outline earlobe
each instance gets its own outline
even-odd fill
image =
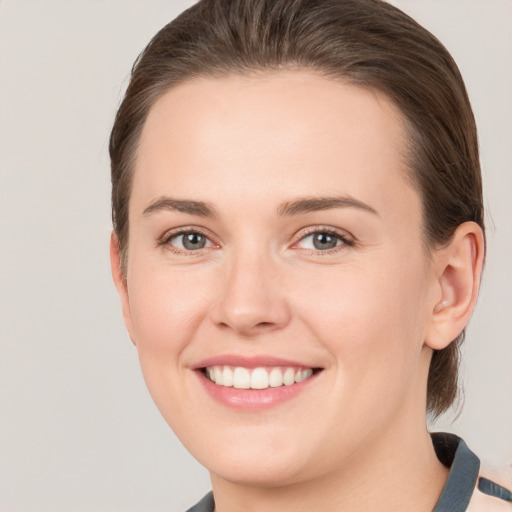
[[[124,321],[132,342],[135,343],[132,333],[132,326],[130,305],[126,278],[123,273],[121,263],[121,258],[118,239],[115,233],[113,232],[110,239],[110,251],[111,271],[113,280],[121,301],[122,310]]]
[[[425,343],[432,349],[441,350],[450,344],[462,331],[468,322],[475,306],[479,290],[485,250],[485,243],[482,229],[475,222],[467,222],[460,225],[455,232],[449,244],[435,253],[436,281],[436,286],[438,290],[438,298],[433,306]]]

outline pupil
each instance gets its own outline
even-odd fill
[[[189,233],[184,236],[183,246],[187,249],[199,249],[205,247],[205,237],[200,234],[196,233]]]
[[[313,242],[316,249],[328,249],[336,247],[337,239],[329,234],[323,233],[319,233],[315,235]]]

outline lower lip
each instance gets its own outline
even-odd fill
[[[295,397],[307,389],[316,379],[321,372],[316,373],[304,381],[287,386],[271,387],[262,390],[252,389],[239,389],[232,387],[217,385],[210,380],[200,371],[196,371],[201,383],[209,395],[217,401],[225,405],[242,410],[253,411],[269,408],[291,399]]]

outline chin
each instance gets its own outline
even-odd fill
[[[235,484],[244,486],[255,487],[275,488],[298,483],[309,478],[297,465],[288,460],[271,461],[265,460],[264,456],[259,458],[261,459],[248,463],[246,459],[235,461],[226,460],[218,461],[209,460],[205,465],[210,472],[218,477]]]
[[[214,475],[227,481],[240,485],[258,487],[278,487],[292,484],[314,477],[319,468],[319,463],[313,449],[308,449],[303,443],[297,442],[296,436],[283,437],[283,432],[276,433],[262,432],[258,436],[253,431],[253,435],[244,436],[244,439],[238,439],[234,436],[208,441],[204,440],[199,446],[197,442],[190,443],[195,449],[190,451],[194,457]]]

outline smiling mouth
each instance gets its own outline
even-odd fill
[[[263,367],[249,368],[237,366],[237,367],[225,365],[215,365],[202,368],[201,371],[206,378],[218,386],[231,387],[238,389],[252,389],[263,390],[269,388],[276,388],[302,382],[310,378],[321,369],[310,368],[284,367]]]

